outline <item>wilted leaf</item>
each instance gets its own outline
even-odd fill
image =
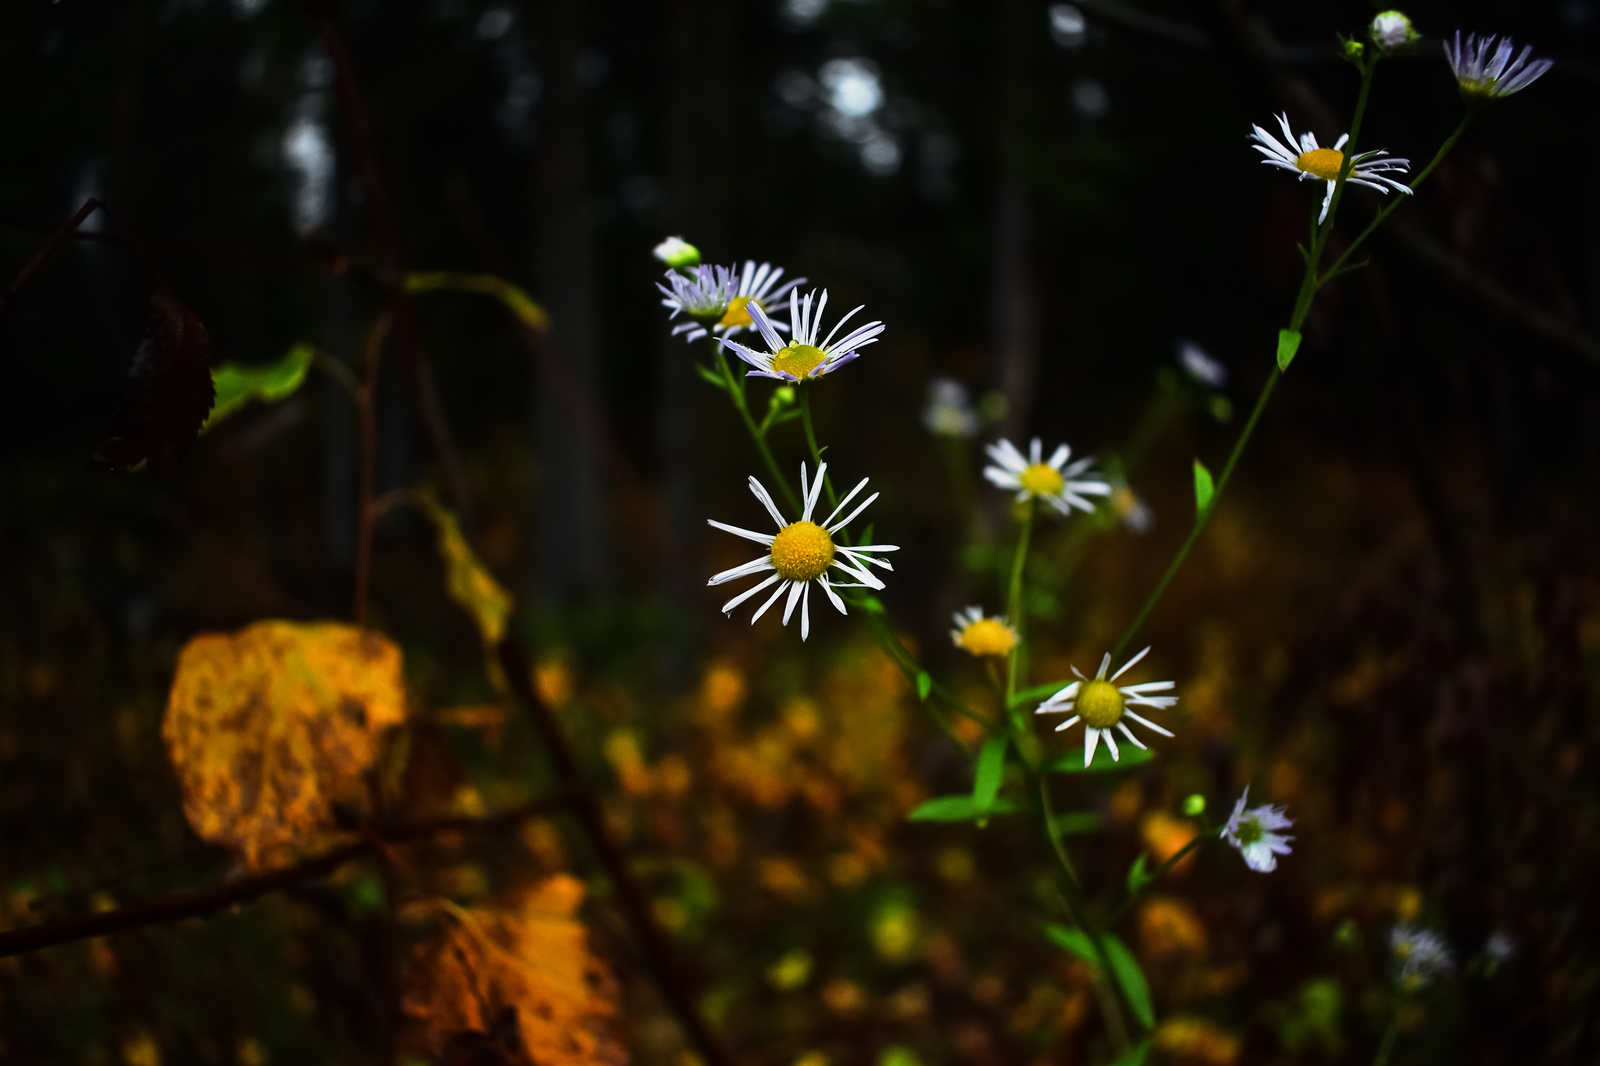
[[[589,950],[585,929],[574,916],[583,896],[583,884],[568,875],[556,875],[504,907],[463,910],[452,908],[444,931],[418,947],[406,968],[403,1009],[417,1024],[417,1049],[437,1057],[468,1033],[494,1034],[498,1028],[502,1047],[509,1042],[507,1012],[514,1010],[521,1061],[548,1066],[581,1066],[625,1063],[625,1055],[607,1029],[615,1013],[616,992],[608,972]]]
[[[102,446],[90,461],[91,470],[128,470],[145,461],[155,473],[166,473],[176,466],[193,444],[213,404],[215,393],[209,365],[209,341],[205,327],[171,290],[162,285],[152,297],[150,324],[130,369],[128,391],[112,422]]]
[[[278,361],[261,366],[247,367],[229,363],[217,368],[211,373],[216,392],[215,404],[202,429],[206,431],[253,400],[277,402],[292,396],[303,384],[315,354],[313,347],[307,344],[297,344]]]
[[[405,703],[399,650],[383,636],[346,624],[263,621],[231,635],[208,634],[194,637],[180,653],[162,732],[184,794],[185,813],[199,837],[240,851],[249,866],[262,866],[269,853],[306,842],[332,827],[331,804],[360,796],[360,777],[378,758],[381,731],[405,720]]]
[[[436,527],[438,549],[446,564],[448,593],[452,599],[471,614],[486,645],[498,645],[505,633],[507,620],[512,608],[512,597],[497,582],[472,550],[462,534],[457,517],[441,504],[431,492],[420,492],[417,498]]]

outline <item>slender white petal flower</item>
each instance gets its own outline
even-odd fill
[[[1000,616],[986,617],[979,606],[970,606],[954,614],[954,629],[950,632],[954,645],[976,656],[988,656],[1005,657],[1017,646],[1019,639],[1016,630]]]
[[[680,237],[675,236],[667,238],[653,249],[653,255],[673,269],[691,268],[700,264],[700,254],[697,248],[685,241]]]
[[[752,596],[770,588],[774,590],[752,617],[752,624],[787,592],[783,621],[786,626],[799,604],[802,640],[809,636],[809,595],[813,584],[819,585],[831,604],[843,615],[847,607],[834,589],[852,587],[884,588],[884,583],[870,572],[871,565],[892,571],[889,562],[874,555],[897,550],[898,546],[884,545],[843,546],[832,538],[879,496],[875,492],[839,519],[870,480],[863,478],[840,502],[832,514],[820,522],[812,521],[823,486],[827,463],[819,465],[815,478],[808,481],[808,467],[802,462],[800,483],[803,512],[798,522],[786,522],[770,494],[753,475],[748,486],[779,528],[775,536],[707,520],[711,526],[766,546],[767,554],[713,576],[707,584],[713,586],[740,578],[772,571],[770,575],[726,603],[722,609],[725,615]],[[850,581],[829,580],[829,567],[839,569]]]
[[[746,376],[770,378],[789,383],[820,377],[856,359],[861,348],[876,341],[886,327],[880,320],[857,326],[836,341],[835,336],[848,320],[864,308],[863,304],[842,317],[828,334],[820,339],[823,312],[828,298],[828,290],[822,290],[819,299],[815,289],[802,299],[796,290],[790,289],[790,323],[774,322],[759,303],[747,303],[744,308],[769,349],[762,353],[724,337],[721,344],[754,368]],[[786,343],[777,331],[780,327],[790,332],[790,340]]]
[[[1554,61],[1547,59],[1529,60],[1532,49],[1527,45],[1513,61],[1514,44],[1509,37],[1468,35],[1463,45],[1461,32],[1457,31],[1453,41],[1444,41],[1444,51],[1462,93],[1470,98],[1491,99],[1508,96],[1525,88],[1551,69]]]
[[[764,311],[779,305],[792,290],[806,281],[804,277],[783,281],[784,267],[774,267],[769,263],[756,264],[753,260],[746,260],[741,271],[727,270],[737,280],[734,292],[727,300],[718,319],[710,325],[710,332],[718,336],[730,336],[754,325],[748,307],[753,303]],[[697,341],[707,336],[707,326],[698,321],[686,331],[688,341]],[[789,329],[789,322],[773,318],[769,317],[777,328]]]
[[[1096,473],[1088,472],[1094,461],[1092,457],[1086,457],[1068,465],[1072,450],[1065,444],[1059,445],[1047,462],[1043,458],[1041,440],[1035,437],[1031,442],[1029,455],[1025,457],[1009,440],[1003,439],[987,446],[986,451],[995,464],[984,468],[984,477],[999,488],[1016,491],[1016,500],[1020,502],[1032,498],[1045,501],[1063,515],[1068,515],[1074,507],[1086,512],[1094,511],[1096,505],[1085,496],[1109,496],[1113,488]]]
[[[1055,728],[1057,732],[1070,728],[1081,720],[1085,728],[1084,767],[1090,766],[1099,740],[1104,739],[1115,761],[1120,761],[1120,753],[1113,731],[1113,726],[1129,742],[1142,749],[1148,747],[1127,727],[1126,718],[1169,738],[1175,734],[1130,710],[1134,705],[1163,710],[1172,706],[1179,700],[1176,696],[1150,695],[1172,689],[1175,683],[1167,681],[1118,686],[1116,680],[1148,654],[1151,648],[1147,647],[1129,659],[1114,675],[1106,677],[1112,656],[1107,652],[1094,679],[1086,679],[1074,666],[1073,671],[1080,679],[1067,685],[1038,706],[1036,714],[1073,713],[1072,717]]]
[[[1252,146],[1264,155],[1264,164],[1297,173],[1301,180],[1323,180],[1327,187],[1318,222],[1325,221],[1345,158],[1342,150],[1349,138],[1342,134],[1332,148],[1320,148],[1314,134],[1307,132],[1297,138],[1290,128],[1286,114],[1280,114],[1279,121],[1285,140],[1281,142],[1259,125],[1253,127]],[[1387,172],[1405,172],[1409,166],[1409,160],[1389,156],[1385,150],[1358,153],[1354,158],[1347,183],[1365,186],[1386,194],[1391,189],[1409,195],[1412,190],[1407,186],[1387,176]]]
[[[691,338],[706,336],[706,324],[718,321],[727,311],[737,293],[739,277],[727,267],[698,265],[684,271],[670,270],[664,275],[665,285],[658,283],[657,288],[663,295],[662,305],[672,310],[669,319],[684,315],[690,320],[675,325],[672,334],[689,333]]]
[[[952,377],[936,376],[928,383],[928,401],[922,412],[923,426],[935,436],[966,438],[975,435],[979,426],[978,416],[972,405],[968,388],[960,381]]]
[[[1246,810],[1249,789],[1247,785],[1229,819],[1220,832],[1221,836],[1240,852],[1246,863],[1253,870],[1264,873],[1276,869],[1276,855],[1291,853],[1288,843],[1293,837],[1279,834],[1275,831],[1289,827],[1294,823],[1284,814],[1284,808],[1265,804]]]
[[[1410,923],[1395,926],[1390,935],[1390,950],[1397,966],[1397,978],[1403,989],[1409,992],[1418,991],[1454,970],[1455,962],[1453,955],[1445,941],[1437,934]]]

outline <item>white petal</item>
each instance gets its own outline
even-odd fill
[[[766,556],[719,573],[710,578],[707,582],[708,586],[716,586],[741,577],[769,570],[773,568],[770,556]]]
[[[789,525],[778,510],[771,496],[764,487],[754,476],[750,476],[748,480],[752,492],[765,507],[781,531]]]
[[[1091,765],[1093,757],[1100,735],[1100,730],[1087,726],[1086,730],[1084,767],[1087,768]]]
[[[1101,731],[1104,739],[1112,754],[1114,762],[1120,762],[1120,752],[1118,748],[1112,732],[1109,728]]]
[[[1173,733],[1140,716],[1125,708],[1123,712],[1125,716],[1158,733],[1170,738],[1175,736]]]
[[[823,574],[818,579],[824,591],[835,608],[842,614],[847,614],[846,606],[840,597],[835,593],[827,575]]]
[[[758,592],[770,586],[776,581],[781,580],[781,575],[774,573],[768,578],[728,601],[722,608],[722,613],[728,614],[740,604]]]
[[[830,534],[846,526],[881,495],[875,492],[859,505],[843,520],[832,524],[826,529]]]
[[[868,483],[871,478],[863,478],[839,503],[835,509],[821,525],[828,527],[843,509]]]
[[[810,582],[804,585],[804,591],[802,595],[801,610],[801,633],[803,641],[807,640],[809,635],[809,594]]]
[[[1106,652],[1096,675],[1096,680],[1104,680],[1110,663],[1110,653]]]
[[[1147,646],[1129,659],[1115,674],[1111,675],[1109,680],[1113,682],[1130,668],[1144,658],[1151,651],[1151,646]]]
[[[767,546],[771,545],[775,538],[773,535],[762,534],[708,519],[708,524],[713,527],[756,542]]]
[[[779,583],[773,594],[752,617],[751,622],[752,626],[763,615],[784,592],[789,587],[789,583]]]
[[[1063,731],[1078,723],[1082,719],[1075,715],[1074,717],[1065,721],[1056,727],[1054,731]]]
[[[1119,721],[1117,724],[1117,729],[1123,733],[1126,739],[1141,749],[1148,750],[1147,746],[1136,737],[1127,727],[1125,723]]]
[[[789,596],[786,603],[782,621],[785,626],[789,623],[795,607],[804,591],[807,583],[796,581],[791,584]]]

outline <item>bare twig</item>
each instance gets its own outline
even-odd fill
[[[12,299],[64,240],[75,233],[95,210],[101,210],[120,231],[121,239],[137,253],[160,285],[166,284],[153,259],[134,234],[108,206],[98,199],[89,198],[77,212],[51,235],[39,248],[0,295],[0,314],[4,313]]]
[[[376,515],[374,504],[377,441],[376,432],[376,399],[384,346],[392,319],[392,309],[386,309],[370,326],[365,352],[364,379],[357,397],[360,426],[360,466],[358,471],[357,532],[351,615],[356,624],[364,626],[371,567],[372,535]]]
[[[700,1015],[688,979],[678,963],[671,945],[655,921],[648,897],[631,872],[620,844],[613,838],[597,796],[588,787],[566,734],[554,713],[537,692],[526,653],[514,637],[508,636],[499,643],[496,654],[515,698],[524,705],[547,748],[560,787],[571,799],[571,810],[584,830],[617,894],[618,900],[658,989],[683,1028],[688,1039],[707,1066],[731,1066],[733,1059]]]
[[[0,959],[57,945],[99,937],[153,925],[162,925],[205,915],[325,876],[374,849],[370,839],[346,845],[293,865],[241,877],[208,889],[172,895],[158,900],[31,927],[0,932]],[[384,833],[382,839],[390,844],[421,840],[445,833],[497,828],[560,810],[572,801],[562,794],[509,811],[480,818],[447,818],[398,827]]]

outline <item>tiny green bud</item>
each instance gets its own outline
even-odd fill
[[[1192,818],[1198,816],[1206,810],[1206,799],[1200,794],[1196,793],[1189,796],[1184,800],[1183,811],[1185,815]]]
[[[1353,39],[1343,39],[1343,55],[1345,59],[1359,63],[1364,55],[1365,47],[1362,43]]]
[[[1374,44],[1386,55],[1392,55],[1410,51],[1420,38],[1407,15],[1395,10],[1388,10],[1376,15],[1369,27],[1369,34]]]
[[[795,401],[795,391],[793,387],[789,385],[779,386],[774,392],[773,397],[773,402],[780,406],[785,406],[792,405]]]
[[[653,255],[674,270],[681,270],[694,267],[700,263],[701,259],[699,250],[679,237],[673,236],[666,239],[653,249]]]

